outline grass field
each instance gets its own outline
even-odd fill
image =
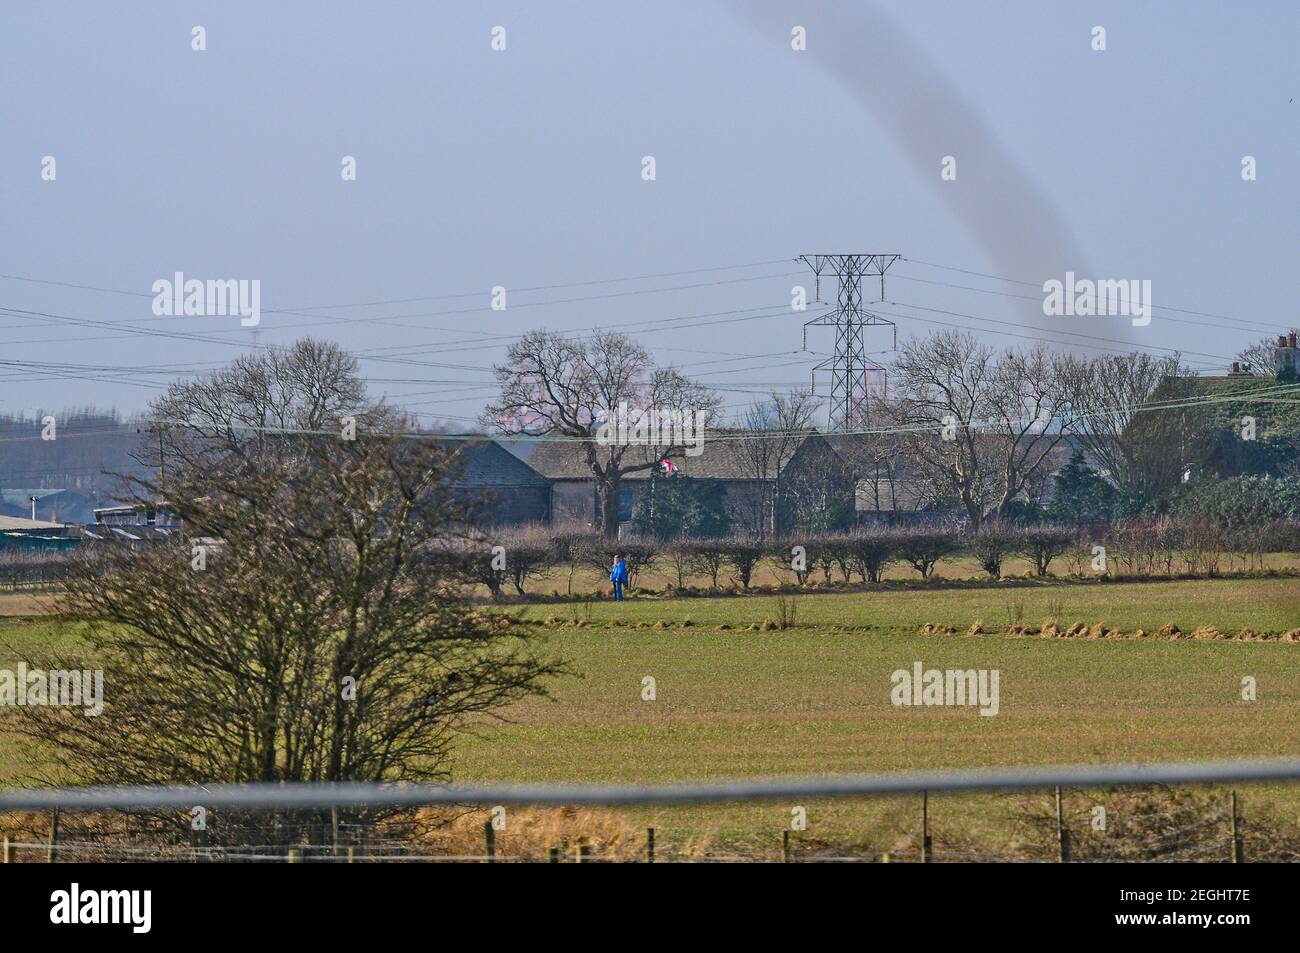
[[[1038,622],[1046,615],[1150,632],[1173,620],[1187,632],[1200,625],[1280,630],[1300,626],[1300,580],[1248,580],[1081,586],[1046,585],[1041,591],[958,590],[801,597],[795,629],[764,632],[720,630],[718,624],[747,625],[775,616],[774,598],[755,597],[602,603],[591,606],[588,626],[553,631],[549,645],[585,676],[555,682],[553,699],[519,704],[509,714],[513,723],[487,728],[460,750],[461,779],[652,782],[774,774],[808,774],[1067,762],[1238,758],[1295,755],[1300,746],[1300,644],[1202,641],[1057,640],[999,635],[918,636],[914,633],[925,622],[966,629],[974,620],[1005,627],[1009,602],[1022,602],[1025,619]],[[934,668],[995,668],[1001,671],[1001,713],[985,718],[970,708],[895,708],[889,703],[890,673],[919,661]],[[835,802],[807,807],[827,839],[880,844],[915,826],[916,805],[893,799],[869,803]],[[789,807],[740,805],[659,811],[657,823],[678,833],[710,832],[723,843],[740,842],[788,822]],[[950,798],[949,820],[972,832],[1005,825],[998,798]],[[1300,806],[1300,792],[1275,787],[1255,792],[1287,813]],[[532,618],[586,616],[586,607],[544,606],[524,610]],[[613,627],[610,621],[676,623],[688,616],[695,625],[685,630]],[[1258,701],[1241,700],[1242,677],[1258,681]],[[657,700],[641,701],[642,677],[656,679]]]
[[[566,658],[578,676],[553,680],[550,698],[521,702],[506,712],[508,722],[483,724],[458,750],[454,776],[461,781],[663,782],[753,775],[812,774],[1045,763],[1270,757],[1300,753],[1300,644],[1273,642],[1048,639],[1000,634],[922,636],[915,633],[926,622],[964,631],[976,620],[1001,633],[1017,612],[1030,624],[1051,617],[1150,632],[1171,621],[1186,631],[1208,624],[1230,633],[1244,627],[1276,632],[1300,626],[1300,579],[1252,579],[1082,585],[1045,583],[1038,588],[836,593],[799,596],[796,627],[772,632],[738,628],[776,617],[775,597],[756,596],[533,605],[510,610],[540,625],[546,652]],[[630,830],[655,824],[666,847],[710,843],[749,849],[775,846],[789,821],[791,805],[725,805],[618,812]],[[917,799],[808,803],[809,835],[835,843],[889,849],[917,828]],[[982,718],[974,708],[893,707],[890,674],[920,661],[928,668],[999,669],[1000,712]],[[937,837],[1010,836],[1007,798],[969,796],[933,799],[931,809]],[[54,641],[74,646],[77,636],[44,619],[0,620],[0,662]],[[1296,818],[1300,791],[1273,785],[1249,791],[1244,804]],[[1257,680],[1258,700],[1242,701],[1242,678]],[[655,678],[657,699],[641,700],[644,677]],[[0,747],[0,778],[15,767]],[[628,628],[662,621],[667,628]]]

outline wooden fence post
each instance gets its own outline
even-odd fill
[[[492,826],[492,820],[484,821],[484,830],[486,853],[486,863],[495,863],[495,845],[494,830]]]
[[[655,857],[655,827],[649,827],[647,831],[647,863],[654,863]]]
[[[586,843],[579,844],[578,855],[578,863],[586,863],[590,862],[590,845]]]
[[[1058,840],[1058,862],[1063,863],[1069,862],[1069,834],[1063,823],[1062,794],[1061,789],[1058,785],[1055,789],[1056,821]]]
[[[551,847],[549,855],[549,863],[560,863],[560,850],[556,847]]]
[[[294,847],[289,847],[287,853],[286,863],[301,863],[301,852],[300,848]]]
[[[922,852],[922,863],[932,863],[932,840],[929,832],[928,817],[928,791],[923,791],[922,818],[923,825]]]
[[[1230,795],[1231,821],[1231,863],[1243,863],[1243,844],[1239,830],[1238,821],[1237,796],[1235,790]]]
[[[56,851],[58,838],[59,816],[59,810],[56,806],[52,811],[51,824],[47,849],[47,863],[53,863],[57,861]]]
[[[331,825],[332,847],[332,854],[336,860],[340,855],[339,826],[339,817],[337,805],[331,805]]]
[[[346,849],[346,862],[350,864],[355,862],[356,850],[355,846],[348,846]]]
[[[782,863],[789,863],[791,855],[790,844],[790,834],[789,830],[783,831],[782,850]]]
[[[2,862],[6,864],[14,863],[14,849],[7,834],[3,839]]]

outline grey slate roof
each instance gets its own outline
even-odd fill
[[[529,465],[491,439],[485,437],[481,439],[446,441],[445,445],[451,450],[462,467],[456,482],[461,485],[478,486],[548,486],[548,480]]]
[[[745,458],[741,441],[721,434],[722,439],[705,439],[700,456],[673,454],[668,458],[684,475],[697,478],[735,480],[757,480],[753,464]],[[575,441],[545,440],[539,442],[529,458],[529,463],[537,472],[552,480],[594,478],[586,458],[585,444]],[[650,446],[630,446],[622,457],[624,464],[657,462]],[[650,478],[653,469],[647,468],[624,476],[624,480],[644,480]]]

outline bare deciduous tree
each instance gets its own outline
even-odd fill
[[[98,718],[51,707],[11,709],[17,730],[58,755],[59,769],[82,783],[141,784],[227,782],[436,780],[447,776],[450,746],[468,723],[495,715],[510,701],[542,691],[541,680],[564,669],[536,654],[526,633],[468,608],[455,584],[449,554],[473,535],[463,494],[456,492],[453,455],[439,442],[384,432],[360,432],[355,440],[311,432],[296,434],[291,454],[241,452],[244,442],[217,458],[211,447],[197,460],[178,454],[159,478],[136,483],[140,499],[165,499],[183,519],[184,530],[155,545],[89,545],[76,558],[59,605],[65,622],[87,625],[91,667],[104,670],[105,708]],[[276,420],[321,423],[341,404],[307,380],[285,385]],[[260,366],[245,363],[218,378],[237,384],[257,403]],[[208,421],[248,417],[231,402],[215,408],[193,403],[191,413]],[[48,670],[86,668],[88,661],[54,652],[34,663]],[[337,392],[350,403],[357,392],[346,386]]]
[[[999,472],[996,514],[1005,515],[1010,505],[1022,496],[1032,499],[1041,493],[1042,485],[1053,461],[1059,458],[1058,447],[1077,426],[1080,412],[1079,392],[1087,383],[1079,361],[1053,352],[1040,343],[1030,348],[1004,351],[996,360],[988,401],[992,414],[986,430],[994,437],[988,443]]]
[[[148,436],[140,461],[153,466],[185,465],[203,459],[282,453],[293,446],[294,435],[305,432],[339,435],[346,417],[354,417],[360,430],[392,429],[400,418],[392,407],[369,404],[356,359],[333,342],[303,339],[288,348],[241,356],[225,367],[196,379],[175,382],[150,406]]]
[[[715,394],[671,368],[655,366],[646,350],[626,335],[608,330],[578,341],[553,330],[532,331],[509,347],[506,364],[493,367],[501,392],[484,413],[484,422],[509,434],[574,438],[581,440],[597,490],[601,527],[607,539],[617,538],[620,488],[624,475],[656,468],[665,457],[685,452],[687,445],[674,437],[653,432],[647,442],[632,444],[616,440],[603,444],[596,442],[601,423],[623,406],[631,414],[698,414],[706,427],[715,421],[721,402]]]
[[[946,330],[926,338],[911,338],[904,342],[894,364],[895,398],[886,410],[892,422],[904,429],[903,447],[917,469],[931,484],[935,497],[953,499],[959,503],[975,529],[987,508],[997,497],[995,471],[977,436],[979,431],[996,410],[991,396],[997,382],[993,350],[966,333]]]
[[[1194,406],[1177,406],[1191,394],[1191,372],[1183,367],[1179,356],[1156,357],[1146,353],[1100,356],[1087,364],[1086,381],[1079,391],[1080,416],[1079,429],[1081,441],[1122,492],[1134,496],[1154,496],[1178,483],[1186,467],[1203,455],[1203,433],[1199,418],[1202,412]],[[1169,406],[1158,405],[1167,399]]]
[[[990,511],[1004,516],[1013,502],[1042,488],[1044,472],[1058,456],[1056,449],[1077,424],[1080,413],[1079,392],[1085,376],[1078,361],[1052,352],[1045,345],[996,352],[967,333],[952,330],[905,342],[895,366],[897,398],[888,409],[896,422],[912,430],[902,438],[907,453],[929,484],[935,501],[958,500],[973,530]]]

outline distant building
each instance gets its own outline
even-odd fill
[[[452,486],[473,501],[481,522],[496,526],[512,526],[529,523],[547,523],[552,516],[552,483],[529,465],[495,441],[485,437],[468,439],[446,440],[445,444],[453,453],[453,462],[458,468]]]
[[[0,549],[12,547],[27,550],[60,550],[75,547],[80,535],[80,526],[5,515],[0,515]]]
[[[1293,331],[1284,336],[1279,336],[1275,352],[1275,373],[1278,379],[1293,381],[1297,379],[1297,372],[1300,372],[1300,348],[1298,348],[1297,334]]]
[[[624,475],[621,481],[618,518],[622,532],[635,513],[637,498],[652,477],[671,473],[721,484],[733,531],[759,535],[778,535],[790,529],[802,510],[817,506],[838,507],[851,519],[853,483],[850,471],[821,435],[813,430],[800,437],[781,474],[776,474],[774,461],[764,462],[747,449],[744,442],[763,438],[740,431],[718,431],[705,441],[700,456],[672,455],[666,461],[654,459],[649,447],[633,446],[626,448],[623,464],[642,464],[642,468]],[[541,440],[528,458],[531,467],[552,483],[552,521],[600,528],[601,520],[597,483],[587,456],[588,443],[569,440]]]
[[[134,543],[163,540],[180,531],[182,524],[180,517],[165,504],[131,504],[100,507],[93,510],[94,522],[86,525],[82,532],[83,538],[89,541],[104,541]]]
[[[861,525],[922,525],[938,523],[965,522],[968,517],[963,507],[955,501],[942,499],[942,487],[936,486],[904,451],[903,443],[897,435],[885,433],[864,434],[829,434],[826,439],[849,467],[855,478],[855,521]],[[1065,434],[1048,450],[1043,463],[1017,497],[1021,502],[1043,507],[1050,506],[1055,490],[1054,477],[1068,461],[1072,451],[1079,449],[1090,467],[1100,470],[1101,464],[1076,435]],[[987,434],[976,434],[976,441],[987,445],[982,452],[992,457],[1001,438]]]

